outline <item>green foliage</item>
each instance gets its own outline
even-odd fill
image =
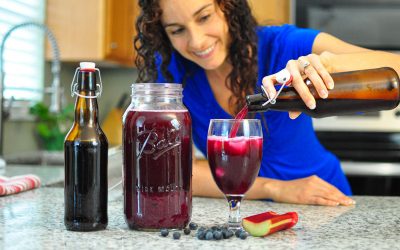
[[[54,113],[50,112],[48,107],[44,103],[40,102],[30,108],[30,114],[34,115],[37,119],[36,132],[40,139],[44,149],[52,151],[61,150],[63,149],[63,143],[66,135],[72,123],[74,114],[74,106],[71,104],[62,109],[60,113]]]

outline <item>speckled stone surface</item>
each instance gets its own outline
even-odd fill
[[[281,249],[400,249],[400,197],[378,197],[356,196],[357,205],[348,207],[329,207],[285,204],[257,201],[244,201],[242,205],[242,212],[243,216],[271,210],[281,213],[289,211],[296,211],[299,215],[299,222],[294,228],[276,233],[264,238],[249,237],[245,240],[241,240],[235,237],[226,240],[216,241],[201,241],[196,238],[193,231],[190,236],[182,235],[181,240],[173,240],[171,234],[166,238],[161,237],[158,232],[142,232],[129,230],[124,220],[123,211],[123,200],[120,188],[112,191],[109,196],[109,223],[107,229],[103,231],[83,233],[79,232],[72,232],[65,230],[63,222],[63,188],[41,188],[36,190],[0,198],[0,249],[150,249]],[[227,218],[227,203],[222,199],[194,198],[192,220],[203,226],[219,225],[225,222]]]

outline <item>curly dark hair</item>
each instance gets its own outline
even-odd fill
[[[252,15],[247,0],[215,0],[218,5],[223,12],[228,25],[231,41],[228,59],[233,67],[225,82],[226,86],[231,90],[233,94],[229,100],[229,104],[234,106],[235,114],[245,105],[245,96],[254,92],[255,85],[257,80],[257,42],[256,29],[257,23]],[[156,53],[161,56],[162,60],[160,67],[161,72],[167,81],[173,81],[172,74],[167,70],[174,50],[161,23],[162,10],[159,4],[159,0],[140,0],[139,4],[141,11],[136,23],[137,35],[134,42],[138,55],[135,62],[139,72],[137,81],[142,82],[151,82],[157,79]]]

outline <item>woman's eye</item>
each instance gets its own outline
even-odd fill
[[[172,35],[176,35],[181,33],[185,30],[183,28],[179,28],[175,30],[172,30],[171,33]]]
[[[208,20],[210,16],[211,15],[206,15],[201,17],[200,18],[200,22],[204,22]]]

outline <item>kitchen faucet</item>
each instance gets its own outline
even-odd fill
[[[60,111],[62,102],[63,91],[60,87],[60,58],[58,45],[54,35],[48,27],[43,24],[34,22],[25,22],[12,27],[11,29],[6,32],[1,42],[0,47],[0,169],[5,168],[6,163],[3,157],[4,121],[7,116],[4,107],[4,84],[5,74],[3,64],[4,58],[3,58],[5,42],[14,30],[21,28],[28,27],[36,27],[44,30],[49,40],[52,47],[53,56],[52,61],[51,71],[53,77],[51,87],[45,89],[45,93],[51,93],[51,98],[50,111],[55,113]]]

